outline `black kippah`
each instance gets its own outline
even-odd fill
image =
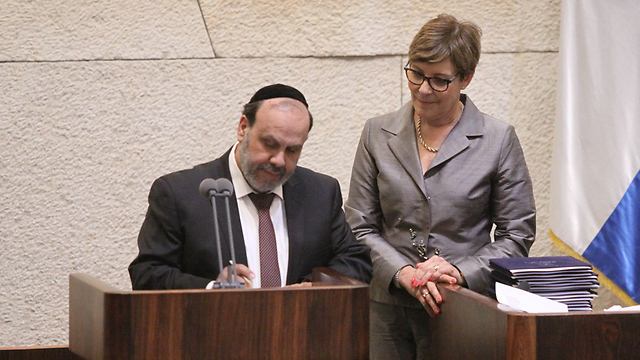
[[[258,90],[252,97],[248,103],[253,103],[259,101],[275,98],[279,98],[284,97],[294,99],[302,102],[308,109],[308,105],[304,96],[301,92],[294,88],[290,86],[282,84],[272,84],[264,87]]]

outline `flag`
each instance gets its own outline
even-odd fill
[[[600,281],[630,305],[640,301],[640,25],[640,0],[561,0],[561,39],[559,55],[560,63],[551,182],[551,199],[550,218],[551,238],[557,245],[569,253],[588,261],[602,274]]]

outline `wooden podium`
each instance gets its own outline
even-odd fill
[[[261,289],[251,290],[119,291],[87,275],[70,275],[70,347],[0,349],[0,360],[159,359],[323,359],[368,359],[368,289],[365,285],[324,272],[316,272],[314,280],[323,282],[309,288]],[[547,360],[615,360],[640,359],[640,312],[576,312],[561,314],[528,314],[509,310],[491,299],[455,285],[440,286],[445,301],[440,315],[433,321],[430,359]]]
[[[640,312],[574,312],[559,314],[528,314],[507,309],[502,305],[491,299],[456,285],[445,285],[440,287],[445,302],[442,308],[442,312],[433,324],[432,353],[433,359],[446,359],[571,360],[607,360],[640,359]]]
[[[161,359],[165,360],[248,359],[343,359],[347,360],[368,359],[369,305],[369,290],[366,284],[344,277],[328,268],[314,270],[313,286],[260,289],[238,289],[159,291],[120,291],[88,275],[74,274],[70,276],[69,321],[69,350],[87,360]]]

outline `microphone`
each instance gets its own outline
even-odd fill
[[[231,181],[225,178],[220,178],[216,180],[216,184],[219,192],[225,197],[230,197],[233,193],[233,185]],[[210,180],[212,179],[207,179]]]
[[[229,199],[233,192],[233,185],[231,181],[225,178],[221,178],[216,180],[208,178],[200,182],[199,191],[202,196],[209,199],[212,205],[218,259],[219,271],[222,279],[220,287],[225,288],[238,288],[243,286],[238,281],[234,246],[232,230],[230,218],[230,210]],[[223,275],[223,266],[221,244],[219,232],[216,199],[216,197],[225,197],[225,207],[230,240],[230,250],[232,259],[231,270],[233,275],[228,275],[226,280]]]
[[[199,189],[200,194],[204,197],[209,199],[213,196],[218,192],[218,186],[217,181],[210,178],[208,178],[203,180],[200,184]]]

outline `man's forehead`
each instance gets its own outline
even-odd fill
[[[287,98],[277,98],[273,99],[265,100],[256,113],[256,121],[254,125],[259,125],[259,127],[291,127],[295,128],[301,126],[308,126],[310,121],[308,111],[300,101]]]
[[[309,117],[306,108],[300,109],[295,104],[278,104],[273,107],[265,107],[264,112],[260,113],[260,110],[256,115],[256,120],[253,126],[257,136],[262,139],[272,141],[284,146],[301,146],[306,141],[309,131]]]
[[[284,111],[287,110],[297,110],[303,113],[308,113],[307,109],[303,103],[297,100],[289,98],[283,97],[281,98],[275,98],[264,100],[258,111],[265,109],[276,109]]]

